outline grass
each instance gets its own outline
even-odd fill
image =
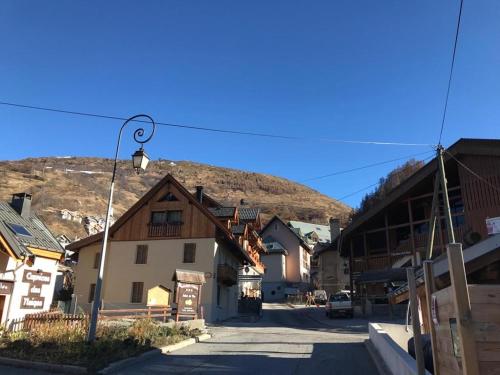
[[[138,355],[154,348],[176,343],[193,336],[195,332],[183,327],[176,327],[172,328],[149,319],[139,319],[130,324],[99,324],[96,341],[90,344],[85,341],[87,330],[87,324],[69,326],[62,321],[58,321],[40,325],[29,332],[22,331],[16,332],[0,332],[0,356],[25,360],[80,366],[87,368],[90,372],[94,372],[113,362]]]

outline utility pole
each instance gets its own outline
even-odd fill
[[[455,239],[452,222],[451,216],[451,212],[449,203],[449,199],[447,187],[447,183],[444,165],[443,157],[444,149],[442,145],[438,145],[437,150],[437,159],[439,170],[440,179],[443,197],[444,209],[444,213],[447,229],[448,239],[448,243],[455,243]]]

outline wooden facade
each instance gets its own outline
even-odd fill
[[[362,288],[358,282],[363,273],[388,270],[411,265],[418,265],[425,256],[429,233],[433,188],[437,170],[437,163],[435,158],[388,194],[387,198],[368,211],[359,215],[342,233],[342,254],[350,256],[351,276],[351,283],[358,293],[372,299],[385,296],[393,288],[390,278],[376,282],[364,282]],[[452,220],[456,242],[462,242],[464,249],[486,238],[487,234],[485,218],[500,216],[500,141],[472,140],[460,140],[447,150],[453,157],[446,154],[445,163]],[[433,254],[434,258],[445,252],[445,247],[448,242],[441,197],[440,193],[439,216],[435,232]],[[480,177],[474,175],[471,170]]]

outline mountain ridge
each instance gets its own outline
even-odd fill
[[[115,218],[119,217],[167,173],[171,174],[191,191],[198,185],[203,185],[207,194],[226,205],[238,206],[242,199],[248,206],[260,208],[265,221],[277,214],[285,220],[294,220],[307,221],[319,224],[328,224],[328,217],[339,217],[344,223],[351,211],[350,207],[304,185],[276,176],[188,161],[176,161],[161,159],[150,162],[146,171],[137,176],[133,170],[129,160],[118,160],[114,200],[113,205]],[[64,234],[70,238],[83,237],[87,235],[82,223],[63,219],[60,210],[76,211],[81,216],[104,217],[107,204],[108,192],[113,163],[112,159],[104,158],[63,156],[65,157],[40,157],[17,160],[0,161],[2,181],[0,185],[0,200],[9,201],[12,193],[27,192],[33,195],[33,208],[55,235]]]

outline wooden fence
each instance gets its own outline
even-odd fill
[[[89,314],[66,314],[59,311],[47,311],[33,314],[27,314],[22,318],[12,320],[8,326],[9,331],[29,331],[43,324],[63,321],[65,325],[72,326],[87,324],[89,318]],[[103,321],[117,319],[141,319],[145,318],[166,321],[170,318],[174,318],[176,310],[170,307],[157,307],[159,308],[129,309],[99,310],[99,320]]]

